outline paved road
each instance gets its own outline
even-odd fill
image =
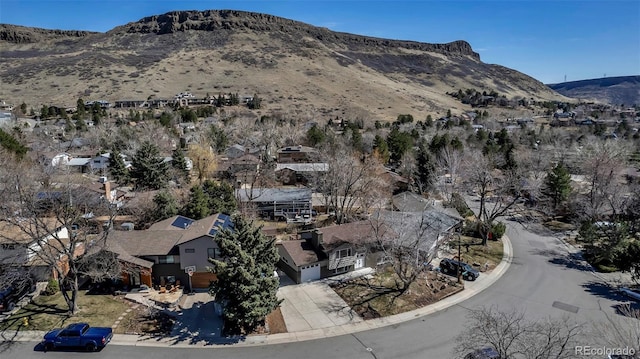
[[[543,316],[568,317],[581,322],[607,320],[607,316],[615,316],[613,306],[623,299],[611,294],[590,271],[571,258],[564,247],[556,238],[539,236],[526,231],[514,223],[509,223],[507,231],[514,249],[514,258],[509,271],[491,287],[470,299],[441,312],[401,324],[353,334],[313,341],[250,347],[220,348],[168,348],[110,345],[104,351],[91,356],[95,358],[144,358],[155,359],[183,357],[192,358],[298,358],[313,359],[342,358],[395,359],[450,358],[455,336],[463,330],[465,318],[469,308],[476,308],[483,305],[494,305],[503,310],[518,308],[525,309],[528,315],[535,317]],[[3,358],[41,358],[43,353],[34,351],[35,343],[16,343],[6,351],[0,353]],[[46,352],[47,357],[66,358],[85,356],[81,353]],[[592,339],[584,337],[584,345],[594,344]]]

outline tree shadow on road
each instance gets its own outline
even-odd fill
[[[568,269],[574,269],[582,271],[593,271],[592,267],[588,263],[582,259],[582,256],[578,253],[567,253],[552,249],[534,249],[528,252],[531,254],[547,257],[549,263],[565,267]]]

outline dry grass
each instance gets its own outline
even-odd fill
[[[132,303],[121,297],[106,295],[88,295],[81,291],[78,298],[79,311],[73,316],[68,315],[63,297],[60,293],[50,296],[39,296],[34,301],[0,324],[0,330],[38,330],[47,331],[58,327],[62,327],[75,322],[88,322],[91,326],[112,327],[119,321],[114,329],[115,334],[165,334],[170,332],[174,322],[172,318],[165,314],[150,310],[144,306]],[[25,319],[29,322],[26,326]]]
[[[479,238],[463,237],[462,242],[461,251],[462,261],[470,264],[481,271],[485,271],[485,265],[486,263],[489,271],[496,267],[501,262],[503,255],[503,245],[502,241],[488,241],[487,246],[478,245]],[[457,258],[457,243],[451,242],[453,251]],[[470,245],[467,250],[465,243],[476,243],[476,244]]]
[[[93,326],[111,327],[117,318],[121,316],[130,307],[129,303],[118,298],[108,295],[88,295],[83,292],[78,292],[78,302],[79,310],[75,315],[69,316],[67,312],[67,307],[61,294],[60,293],[50,296],[39,296],[31,303],[23,308],[7,320],[0,324],[0,329],[21,330],[49,330],[57,327],[61,327],[74,322],[86,322]],[[25,325],[24,318],[28,319],[28,325]]]
[[[375,278],[368,282],[363,277],[350,282],[335,285],[333,289],[344,299],[346,303],[364,319],[369,319],[393,315],[413,310],[431,304],[460,291],[464,288],[459,285],[450,277],[433,272],[426,272],[425,276],[412,283],[409,290],[399,296],[395,294],[376,295],[374,290],[369,287],[368,283],[391,287],[394,275],[390,270],[376,274]]]

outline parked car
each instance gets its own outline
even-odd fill
[[[467,263],[451,259],[446,258],[441,260],[440,264],[440,268],[441,272],[447,274],[457,276],[458,271],[460,268],[462,278],[471,281],[475,280],[480,276],[480,272]]]
[[[99,349],[104,348],[113,337],[112,329],[105,327],[91,327],[86,323],[73,323],[64,328],[57,328],[46,333],[42,342],[42,345],[45,351],[51,350],[64,347],[74,347],[83,348],[89,351],[95,351]]]
[[[22,277],[11,282],[11,284],[3,286],[0,283],[0,313],[12,311],[18,302],[29,294],[35,291],[35,281],[30,277]]]
[[[629,288],[625,287],[623,287],[619,289],[619,291],[620,293],[630,298],[640,302],[640,291],[633,290]]]
[[[478,349],[468,354],[463,358],[465,359],[500,359],[500,355],[499,354],[495,349],[488,347],[486,348]]]

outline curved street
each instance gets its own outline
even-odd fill
[[[526,230],[517,223],[508,222],[507,234],[511,240],[514,256],[508,271],[490,287],[469,299],[442,311],[407,322],[357,333],[316,340],[259,346],[214,346],[190,348],[160,347],[138,343],[134,346],[111,345],[93,357],[100,358],[144,358],[155,359],[182,356],[190,358],[210,358],[213,350],[216,358],[306,358],[310,359],[343,358],[406,358],[449,358],[457,335],[463,330],[468,309],[493,305],[502,310],[516,308],[526,310],[527,315],[535,317],[559,317],[566,316],[580,322],[607,321],[609,317],[617,316],[614,307],[625,299],[610,291],[600,278],[570,254],[565,246],[556,238],[537,235]],[[16,342],[3,353],[16,358],[33,358],[42,356],[34,342]],[[84,354],[72,352],[48,352],[47,357],[71,357]],[[583,345],[596,345],[593,340],[585,336]]]

